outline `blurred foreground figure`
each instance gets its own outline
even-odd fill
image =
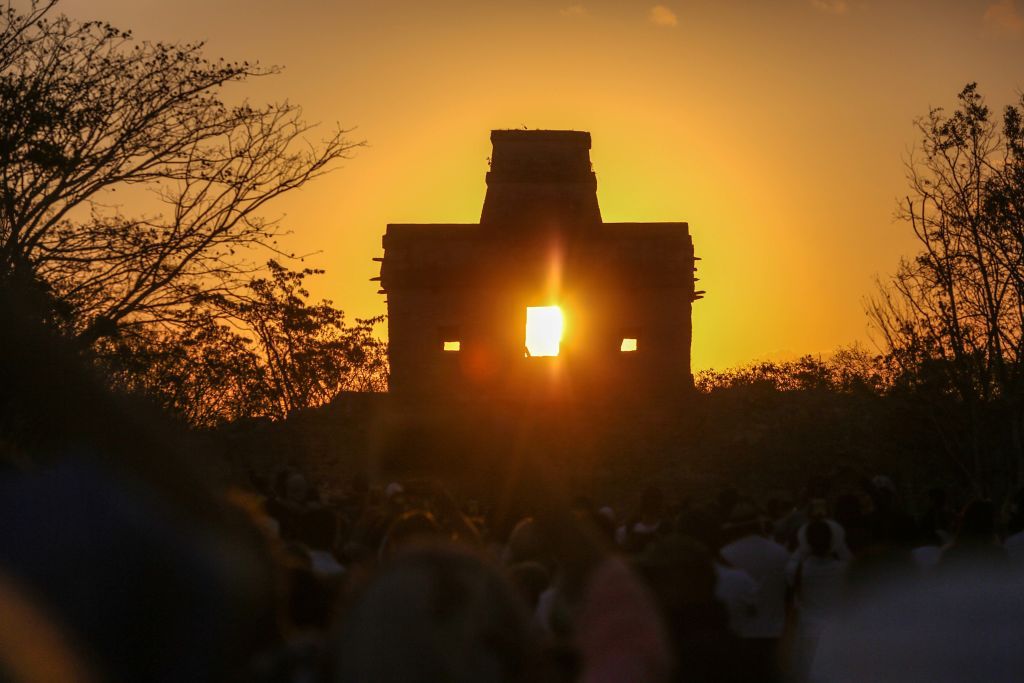
[[[0,584],[4,589],[0,606],[0,680],[189,681],[219,681],[239,670],[251,644],[257,613],[243,596],[251,593],[249,556],[227,538],[190,525],[139,484],[83,462],[67,462],[39,472],[2,474],[0,483]],[[18,634],[41,625],[56,637],[36,638],[14,650]],[[75,678],[50,676],[56,659],[73,664]],[[11,611],[12,603],[28,607]],[[243,564],[247,572],[234,571]]]
[[[566,664],[564,654],[531,619],[526,605],[500,571],[467,548],[433,539],[413,542],[396,552],[362,591],[343,618],[333,647],[335,680],[344,683],[407,683],[443,681],[450,683],[516,682],[527,683],[578,681],[585,683],[668,683],[672,665],[671,654],[652,596],[624,562],[608,557],[592,567],[573,601],[572,663]]]
[[[237,681],[254,653],[276,645],[272,567],[261,551],[259,534],[242,515],[218,499],[207,451],[182,428],[142,401],[111,392],[78,351],[33,304],[33,289],[0,283],[0,520],[0,681]]]
[[[812,682],[839,683],[928,681],[932,683],[1007,683],[1024,678],[1024,578],[980,566],[922,582],[896,582],[868,594],[848,611],[834,620],[822,631],[816,656],[810,666]]]
[[[408,550],[400,555],[373,580],[347,614],[339,638],[336,663],[338,681],[423,682],[433,681],[474,682],[529,680],[524,675],[540,649],[530,630],[527,614],[500,574],[464,549],[433,545]]]

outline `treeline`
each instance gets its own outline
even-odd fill
[[[918,364],[907,364],[894,353],[874,353],[855,345],[824,356],[806,356],[790,361],[763,361],[724,370],[707,370],[697,374],[694,381],[704,420],[701,449],[708,458],[707,465],[717,460],[742,460],[750,470],[771,471],[788,470],[788,475],[780,477],[791,485],[809,472],[824,475],[846,468],[876,467],[879,472],[901,472],[907,480],[922,485],[956,486],[978,497],[1004,499],[1021,487],[1012,470],[1000,464],[1018,458],[1014,418],[1008,400],[997,395],[986,401],[967,401],[948,384],[955,361],[933,358]],[[742,471],[732,470],[729,477],[743,477]]]
[[[795,360],[783,361],[762,361],[723,370],[708,369],[697,373],[693,380],[698,392],[706,393],[740,387],[760,387],[776,391],[825,390],[840,392],[866,392],[879,395],[893,388],[898,380],[892,364],[881,355],[871,353],[858,345],[838,349],[835,353],[825,356],[806,355]]]
[[[826,360],[807,358],[788,363],[761,363],[733,371],[704,373],[696,382],[703,391],[760,386],[779,391],[820,391],[878,396],[887,410],[916,426],[916,442],[933,444],[935,467],[949,469],[983,496],[1004,496],[1024,485],[1024,98],[994,113],[973,82],[964,87],[953,110],[934,107],[915,122],[919,140],[905,162],[908,193],[897,206],[898,229],[909,229],[917,241],[918,251],[901,261],[892,277],[880,281],[865,310],[884,352],[877,356],[847,349]]]
[[[683,436],[694,442],[691,450],[680,455],[680,459],[697,459],[697,469],[716,473],[706,487],[738,486],[766,497],[774,491],[798,492],[810,478],[842,480],[853,486],[859,479],[883,473],[900,481],[908,493],[920,493],[932,486],[972,489],[975,483],[961,473],[944,448],[941,434],[934,429],[926,412],[890,358],[855,345],[828,355],[803,357],[785,361],[762,361],[725,370],[706,370],[695,375],[697,425]]]

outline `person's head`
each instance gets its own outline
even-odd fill
[[[391,482],[384,488],[384,496],[389,507],[398,510],[404,509],[406,502],[405,488],[398,482]]]
[[[525,608],[498,571],[463,549],[447,546],[420,546],[398,554],[364,589],[345,616],[335,640],[336,681],[401,681],[411,683],[434,681],[468,682],[485,681],[497,682],[527,680],[529,666],[537,650]]]
[[[429,511],[421,510],[411,510],[402,514],[391,522],[382,541],[379,553],[382,559],[386,559],[402,548],[408,546],[440,538],[441,534],[441,529],[434,517]]]
[[[806,538],[812,554],[818,557],[826,557],[831,553],[833,540],[831,526],[823,520],[819,519],[809,523],[806,530]]]
[[[519,521],[510,533],[504,555],[504,560],[507,565],[512,565],[524,562],[539,561],[543,563],[546,559],[545,544],[537,524],[530,516]]]

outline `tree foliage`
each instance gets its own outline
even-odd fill
[[[947,453],[980,490],[990,492],[999,480],[1020,483],[1024,411],[1024,133],[1021,122],[1023,104],[1006,108],[1001,119],[993,114],[972,82],[959,93],[957,109],[950,113],[936,107],[916,122],[921,141],[906,164],[909,193],[898,208],[898,218],[912,230],[920,249],[913,258],[903,260],[891,280],[880,283],[877,294],[868,302],[868,314],[901,373],[903,384],[925,400],[920,404],[926,416],[944,436]]]
[[[101,22],[80,22],[50,13],[53,3],[34,4],[22,15],[8,8],[0,40],[0,280],[20,271],[42,282],[70,309],[69,324],[85,345],[127,326],[190,324],[188,308],[202,292],[230,292],[248,281],[253,266],[241,256],[249,246],[276,247],[279,225],[259,215],[269,202],[326,172],[356,146],[340,127],[316,145],[305,140],[310,129],[297,106],[285,102],[260,106],[226,103],[224,87],[278,71],[245,62],[209,61],[200,44],[139,43],[130,33]],[[125,215],[114,192],[143,196],[154,206],[153,212]]]
[[[358,320],[354,326],[346,326],[343,313],[327,300],[312,305],[306,302],[310,294],[303,284],[306,277],[325,272],[314,269],[291,271],[270,260],[268,276],[253,279],[245,290],[228,295],[215,293],[208,301],[225,317],[248,332],[265,360],[266,381],[273,406],[270,414],[285,415],[294,410],[326,403],[343,390],[372,391],[384,390],[386,360],[383,345],[372,336],[373,326],[383,319]]]
[[[841,348],[825,358],[808,355],[789,361],[763,361],[724,370],[705,370],[695,376],[695,388],[704,393],[744,387],[759,388],[773,392],[822,390],[837,393],[864,393],[880,395],[889,390],[892,380],[892,373],[886,358],[872,354],[857,344]]]
[[[354,325],[347,325],[343,313],[328,300],[312,303],[304,282],[308,276],[324,273],[319,270],[292,271],[270,260],[267,275],[253,278],[246,286],[229,294],[217,293],[206,296],[189,312],[189,324],[156,333],[125,334],[102,341],[98,358],[119,387],[155,398],[162,406],[196,426],[210,426],[250,417],[284,418],[294,411],[326,404],[344,391],[385,391],[388,373],[385,345],[372,335],[381,319],[357,320]]]
[[[32,0],[26,10],[4,9],[0,29],[0,286],[32,300],[37,315],[74,341],[74,348],[99,364],[117,386],[150,396],[194,425],[207,426],[245,417],[283,417],[295,410],[328,402],[343,390],[382,390],[387,379],[383,345],[372,334],[378,319],[348,323],[331,301],[311,302],[303,280],[319,270],[293,271],[274,259],[263,265],[267,250],[280,257],[280,223],[263,215],[272,201],[332,169],[358,146],[340,126],[318,142],[306,139],[313,126],[303,120],[300,108],[288,102],[259,105],[229,100],[230,88],[279,72],[253,63],[207,59],[201,43],[172,44],[138,41],[129,33],[101,21],[78,21],[55,13],[56,0]]]

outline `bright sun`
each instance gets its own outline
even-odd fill
[[[526,338],[527,355],[531,357],[544,356],[558,356],[560,344],[563,334],[564,322],[563,313],[560,307],[556,306],[527,307]]]

